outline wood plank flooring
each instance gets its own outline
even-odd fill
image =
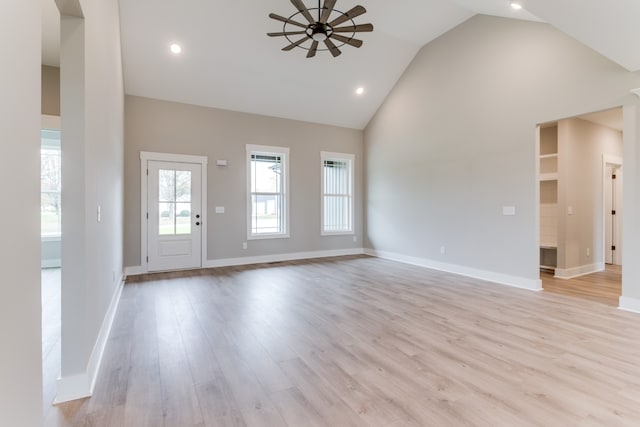
[[[42,269],[41,274],[42,325],[42,350],[43,372],[43,412],[47,417],[52,408],[52,403],[56,393],[57,380],[60,375],[61,357],[61,272],[60,268]]]
[[[571,279],[559,279],[554,277],[552,273],[548,272],[541,272],[541,277],[545,291],[563,295],[567,295],[585,299],[602,303],[617,307],[622,290],[622,267],[618,265],[605,265],[605,271],[595,273]]]
[[[46,421],[49,426],[410,426],[638,426],[640,421],[640,315],[621,311],[606,305],[547,292],[532,292],[374,258],[359,256],[154,275],[125,285],[93,397],[53,408]]]

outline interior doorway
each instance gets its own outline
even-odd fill
[[[622,195],[623,191],[622,168],[623,114],[620,108],[568,118],[542,124],[538,127],[539,143],[539,190],[540,276],[546,291],[590,299],[617,306],[621,293],[622,271]]]
[[[62,318],[62,208],[62,156],[60,58],[60,12],[54,0],[41,1],[42,6],[41,101],[42,124],[41,129],[41,210],[41,288],[42,344],[43,414],[46,424],[52,412],[53,404],[57,391],[57,381],[61,374]]]
[[[41,204],[40,208],[41,226],[41,298],[42,320],[42,362],[43,384],[43,414],[48,415],[56,395],[57,381],[61,373],[61,277],[62,257],[61,253],[62,233],[62,142],[60,124],[60,116],[50,115],[43,115],[42,119],[41,140]]]

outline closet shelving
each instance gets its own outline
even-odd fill
[[[546,128],[541,132],[539,161],[540,163],[540,176],[539,180],[540,190],[540,269],[555,270],[557,265],[558,215],[558,159],[557,126],[551,126]]]

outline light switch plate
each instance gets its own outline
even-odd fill
[[[225,208],[221,206],[216,206],[215,209],[215,213],[220,214],[226,213],[225,212]]]
[[[502,210],[504,216],[511,216],[516,215],[516,207],[514,206],[503,206]]]

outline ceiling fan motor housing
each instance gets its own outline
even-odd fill
[[[307,30],[307,35],[313,39],[320,42],[326,40],[333,33],[333,29],[329,25],[320,23],[319,21],[314,24],[310,24]]]

